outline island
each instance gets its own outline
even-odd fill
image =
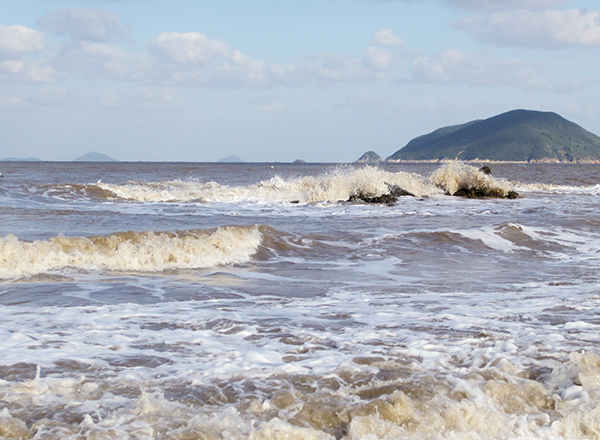
[[[93,151],[83,155],[75,159],[74,162],[117,162],[119,161],[110,157],[110,156]]]
[[[534,111],[521,109],[507,112],[487,119],[471,121],[463,124],[440,128],[430,133],[416,138],[390,156],[386,160],[392,162],[408,160],[427,161],[452,160],[475,161],[543,162],[600,163],[600,137],[586,130],[574,123],[553,112]]]
[[[216,162],[221,163],[244,163],[245,161],[238,157],[234,155],[230,155],[230,156],[220,159]]]
[[[377,163],[382,162],[382,158],[375,152],[373,151],[369,151],[365,153],[354,163]]]
[[[0,159],[0,161],[9,162],[40,162],[41,160],[35,157],[21,158],[10,157],[6,157],[2,159]]]

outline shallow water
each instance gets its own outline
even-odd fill
[[[593,165],[493,164],[491,179],[461,164],[384,164],[379,167],[323,165],[248,164],[66,163],[3,163],[0,184],[0,384],[0,438],[71,439],[197,439],[600,438],[600,287],[598,274],[600,238],[598,167]],[[517,199],[467,199],[445,195],[464,182],[520,192]],[[346,202],[355,193],[379,195],[395,184],[415,194],[389,206]]]

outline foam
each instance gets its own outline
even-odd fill
[[[261,242],[262,236],[258,226],[230,226],[209,230],[191,230],[175,232],[138,232],[130,231],[90,237],[73,237],[57,236],[49,239],[30,242],[20,240],[12,234],[0,239],[0,279],[12,279],[42,273],[55,272],[67,269],[156,272],[173,269],[186,269],[247,262],[256,251]]]
[[[527,183],[515,182],[515,187],[517,191],[522,192],[552,194],[586,195],[600,195],[600,185],[579,186],[563,185],[559,185],[548,183]]]
[[[506,196],[512,187],[511,183],[504,179],[495,178],[478,170],[478,168],[457,161],[453,161],[446,164],[436,170],[429,178],[432,183],[442,188],[449,194],[454,194],[461,189],[475,189],[496,190],[503,195]]]
[[[249,186],[228,186],[212,182],[204,183],[197,180],[179,180],[156,182],[130,182],[122,185],[103,183],[99,182],[93,185],[98,187],[120,199],[133,201],[146,202],[236,202],[242,201],[279,203],[286,202],[312,203],[346,201],[351,195],[366,194],[373,196],[379,196],[388,192],[390,185],[398,186],[418,196],[424,196],[442,193],[439,189],[422,176],[403,172],[389,172],[368,166],[360,169],[341,167],[333,169],[323,175],[284,179],[278,176]]]

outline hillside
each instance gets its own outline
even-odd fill
[[[442,128],[426,135],[415,138],[388,158],[389,161],[404,160],[440,160],[444,159],[514,161],[552,161],[571,162],[600,160],[600,138],[576,124],[565,119],[556,113],[524,110],[515,110],[483,120],[478,120],[459,125]]]

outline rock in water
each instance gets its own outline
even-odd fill
[[[507,192],[499,188],[489,187],[463,187],[451,195],[456,196],[470,198],[502,198],[515,199],[519,196],[517,192],[511,190]],[[482,166],[478,171],[484,174],[491,176],[491,168],[487,166]]]
[[[384,204],[389,205],[393,204],[397,202],[399,197],[406,196],[410,196],[414,197],[414,194],[411,193],[396,185],[388,185],[389,192],[379,196],[375,196],[362,193],[355,195],[351,195],[348,201],[353,202],[360,201],[371,204]]]

